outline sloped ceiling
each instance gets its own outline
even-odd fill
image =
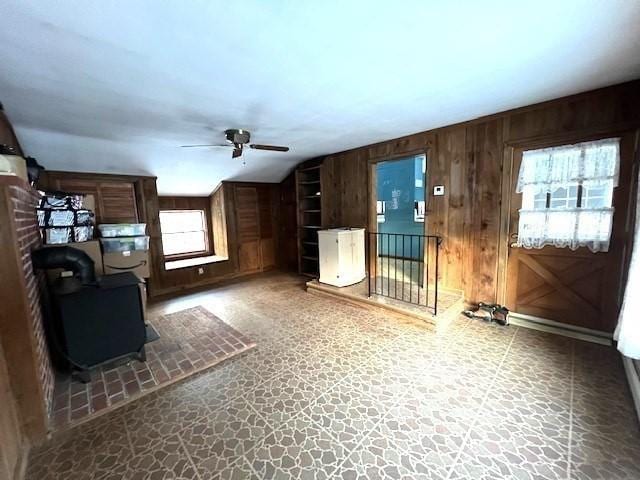
[[[640,77],[640,2],[635,0],[439,1],[283,1],[245,0],[236,2],[132,0],[83,2],[43,0],[3,0],[0,4],[0,97],[25,149],[49,169],[157,175],[160,194],[208,195],[221,180],[280,181],[297,162],[315,156],[334,152]],[[178,145],[223,142],[223,130],[236,127],[251,130],[254,142],[290,145],[289,154],[248,151],[242,161],[230,159],[230,149],[181,149]]]

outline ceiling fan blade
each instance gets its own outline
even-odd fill
[[[276,151],[283,152],[287,152],[289,151],[289,147],[280,146],[266,145],[254,144],[250,144],[250,148],[255,149],[261,150]]]
[[[182,145],[179,147],[184,148],[197,148],[216,147],[230,147],[234,145],[230,144],[197,144],[195,145]]]

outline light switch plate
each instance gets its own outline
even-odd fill
[[[444,185],[438,185],[433,187],[433,195],[436,196],[443,196],[445,193],[445,189]]]

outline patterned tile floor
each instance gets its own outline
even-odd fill
[[[446,330],[436,332],[424,323],[405,320],[305,292],[298,277],[274,274],[180,298],[154,306],[155,314],[202,305],[258,343],[257,348],[202,373],[143,398],[57,438],[33,451],[28,471],[28,479],[427,479],[435,480],[488,479],[640,479],[640,432],[620,360],[614,349],[517,327],[501,327],[459,317]]]
[[[116,407],[161,387],[228,359],[255,346],[254,342],[219,319],[200,305],[184,310],[164,315],[156,314],[149,320],[161,338],[146,345],[147,361],[127,360],[102,366],[91,371],[91,382],[85,383],[64,373],[58,373],[54,390],[54,399],[50,415],[50,427],[59,430],[87,420],[90,416],[105,413],[107,409]]]

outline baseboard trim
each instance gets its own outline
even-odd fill
[[[626,356],[622,355],[623,363],[629,385],[632,395],[637,415],[640,420],[640,373],[636,368],[634,364],[634,360]]]
[[[523,327],[565,336],[604,345],[613,346],[612,334],[596,330],[571,325],[530,315],[522,314],[515,312],[511,312],[509,316],[511,323]]]

